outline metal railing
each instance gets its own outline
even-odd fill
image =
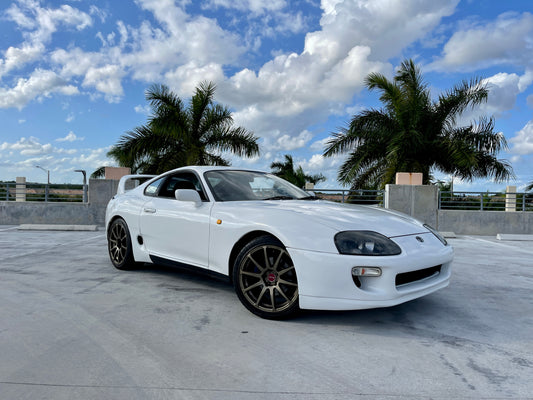
[[[467,210],[490,211],[533,211],[533,193],[513,193],[491,192],[439,192],[439,209],[446,210]]]
[[[35,184],[31,183],[19,184],[12,182],[7,183],[3,182],[0,185],[0,201],[15,201],[38,202],[87,202],[88,185],[56,184]]]
[[[313,191],[317,197],[322,199],[344,203],[358,204],[375,205],[383,205],[384,194],[384,190],[361,190],[339,189],[315,189]]]

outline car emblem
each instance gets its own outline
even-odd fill
[[[416,240],[420,242],[421,243],[425,242],[424,241],[424,239],[422,237],[418,236],[416,236]]]

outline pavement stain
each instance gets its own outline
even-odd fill
[[[486,378],[489,382],[489,383],[493,384],[497,386],[501,385],[504,382],[510,378],[506,375],[501,375],[496,372],[490,368],[481,366],[476,363],[476,361],[471,358],[468,358],[468,367],[477,372]]]
[[[439,354],[439,357],[442,362],[453,374],[461,379],[461,380],[470,390],[475,391],[476,387],[468,381],[464,375],[459,368],[452,363],[446,358],[444,354]]]
[[[209,316],[205,315],[201,318],[201,319],[197,321],[197,323],[194,327],[197,331],[201,331],[204,327],[210,324],[210,320]]]
[[[9,268],[1,268],[0,271],[3,273],[11,273],[19,275],[45,275],[41,272],[36,270],[32,270],[28,268],[11,268],[7,267]]]
[[[530,361],[526,359],[520,357],[516,357],[511,360],[511,361],[516,364],[522,367],[531,368],[533,368],[533,362]]]

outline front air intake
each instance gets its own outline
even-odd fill
[[[409,272],[401,273],[396,276],[396,287],[397,287],[422,280],[428,278],[439,275],[441,270],[442,265],[438,265],[433,267]]]

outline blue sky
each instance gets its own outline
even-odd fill
[[[149,110],[143,94],[152,83],[165,83],[186,100],[200,81],[210,80],[218,84],[215,99],[233,109],[235,122],[260,136],[261,157],[253,159],[232,158],[232,165],[268,170],[271,163],[290,153],[308,174],[322,173],[329,179],[319,187],[337,189],[336,172],[344,157],[322,158],[324,142],[355,113],[366,108],[379,106],[376,94],[364,90],[363,79],[369,72],[380,72],[390,77],[404,58],[413,58],[421,67],[434,96],[464,79],[481,76],[491,87],[488,103],[462,117],[465,124],[484,114],[496,117],[496,129],[504,134],[510,148],[498,155],[512,163],[517,180],[496,184],[488,180],[454,183],[457,191],[500,191],[509,183],[521,189],[533,179],[533,6],[530,0],[493,1],[489,0],[297,0],[203,0],[104,0],[64,1],[14,0],[0,3],[0,180],[11,180],[24,175],[28,181],[44,182],[47,174],[34,166],[49,169],[52,183],[81,183],[81,175],[73,170],[84,169],[90,173],[102,165],[114,165],[105,154],[124,132],[146,122]],[[437,178],[449,181],[449,177],[436,173]]]

